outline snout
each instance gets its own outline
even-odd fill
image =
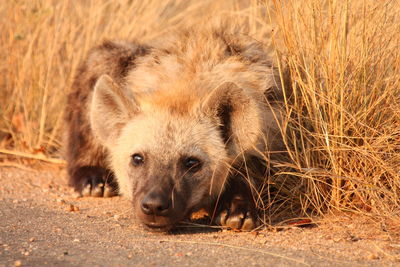
[[[164,191],[160,189],[153,189],[149,191],[144,193],[141,197],[137,198],[135,205],[135,212],[140,221],[151,230],[158,231],[167,231],[174,227],[177,223],[183,219],[185,215],[185,206],[181,198],[175,194],[172,197],[172,193],[169,191]]]
[[[147,215],[154,216],[168,216],[168,215],[171,211],[171,199],[164,194],[163,193],[163,192],[152,191],[146,195],[145,196],[141,201],[140,206],[142,212]]]

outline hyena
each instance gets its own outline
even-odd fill
[[[279,123],[282,115],[279,103],[282,98],[282,91],[277,74],[266,49],[263,45],[244,34],[219,28],[183,30],[147,44],[132,42],[106,42],[91,50],[87,58],[79,68],[72,90],[69,94],[66,112],[66,154],[71,185],[84,196],[112,196],[119,193],[131,199],[135,216],[150,229],[167,231],[197,210],[205,209],[217,224],[237,229],[250,230],[257,226],[257,191],[270,168],[267,156],[283,149]]]

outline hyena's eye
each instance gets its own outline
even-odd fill
[[[144,159],[143,155],[139,154],[140,153],[136,153],[132,155],[131,158],[132,165],[137,166],[139,166],[143,164],[144,163]]]
[[[186,169],[191,172],[196,172],[200,170],[202,166],[202,164],[200,160],[194,157],[187,157],[189,158],[185,158],[183,164],[185,168]]]

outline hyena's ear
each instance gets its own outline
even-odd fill
[[[251,95],[234,83],[230,82],[225,82],[210,93],[206,98],[202,105],[203,111],[217,122],[219,126],[229,154],[233,155],[253,149],[260,137],[262,124],[262,117],[260,103],[255,96]]]
[[[102,75],[98,80],[95,85],[92,101],[90,108],[90,121],[91,127],[95,135],[106,145],[113,145],[121,130],[121,129],[135,113],[139,112],[139,107],[133,98],[128,98],[119,85],[114,82],[110,76],[106,75]]]

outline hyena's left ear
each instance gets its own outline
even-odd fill
[[[260,137],[262,132],[262,123],[263,117],[261,113],[261,104],[256,96],[251,95],[234,83],[230,82],[226,82],[214,90],[208,95],[202,105],[202,109],[207,115],[214,119],[219,126],[229,154],[234,155],[253,149]]]
[[[96,83],[90,108],[90,121],[91,127],[95,135],[107,146],[113,145],[120,132],[121,129],[133,115],[139,112],[139,106],[133,98],[128,98],[119,85],[114,82],[110,76],[106,75],[102,75]]]

